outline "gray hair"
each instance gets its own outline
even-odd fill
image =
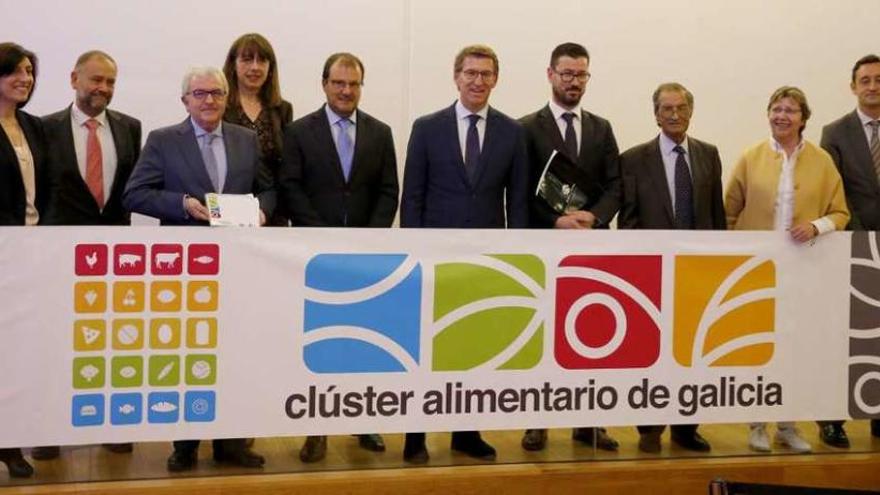
[[[676,92],[684,94],[686,100],[691,111],[694,109],[694,98],[692,93],[680,83],[676,82],[668,82],[659,85],[652,95],[652,99],[655,115],[659,112],[659,99],[662,92]]]
[[[192,67],[187,70],[183,77],[182,81],[181,96],[184,96],[188,93],[192,79],[196,77],[212,77],[219,82],[224,92],[228,93],[229,89],[227,80],[223,72],[219,69],[215,67],[205,66],[199,67]]]

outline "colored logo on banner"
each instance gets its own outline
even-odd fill
[[[849,371],[849,414],[856,419],[877,418],[880,414],[880,239],[877,232],[867,232],[859,231],[852,234],[850,279],[850,323],[849,340],[850,344]]]
[[[776,273],[774,263],[768,259],[749,256],[687,256],[675,257],[675,271],[673,351],[676,362],[685,367],[702,366],[716,367],[731,366],[760,366],[770,361],[774,351]]]
[[[303,358],[308,369],[317,373],[397,372],[417,369],[420,358],[419,352],[422,284],[422,268],[412,258],[401,254],[320,254],[308,261],[305,272],[304,341]]]
[[[662,257],[658,256],[569,256],[560,262],[557,282],[555,338],[555,358],[561,366],[567,369],[645,368],[654,364],[659,357],[661,336],[660,321]]]
[[[487,255],[473,261],[441,263],[434,267],[433,352],[432,369],[436,371],[470,370],[475,368],[513,370],[528,369],[536,366],[541,360],[543,353],[543,315],[538,304],[545,288],[545,268],[543,262],[533,255]]]

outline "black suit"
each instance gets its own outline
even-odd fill
[[[621,169],[623,180],[622,204],[618,222],[619,229],[675,229],[675,220],[673,212],[673,199],[670,194],[658,137],[652,140],[629,149],[621,155]],[[726,219],[723,204],[721,175],[722,169],[717,147],[687,136],[688,153],[693,189],[694,228],[700,230],[726,230]],[[672,435],[690,439],[695,433],[699,425],[673,425]],[[638,426],[639,432],[643,434],[653,433],[660,434],[666,426]]]
[[[834,161],[843,180],[847,203],[852,217],[847,227],[850,230],[880,230],[880,186],[863,125],[856,110],[822,128],[821,147],[829,153]]]
[[[581,143],[578,157],[570,156],[549,105],[536,112],[519,119],[526,132],[526,140],[531,169],[530,193],[532,197],[529,222],[531,227],[542,228],[552,228],[559,216],[543,199],[533,194],[547,161],[554,150],[562,154],[569,163],[576,166],[576,184],[587,196],[587,202],[582,210],[590,211],[597,219],[597,226],[606,228],[619,209],[620,199],[619,151],[611,125],[606,119],[581,110]]]
[[[283,159],[279,174],[279,193],[294,226],[377,227],[391,227],[397,210],[399,192],[395,151],[390,127],[360,110],[357,111],[354,152],[349,179],[346,183],[325,108],[322,108],[294,122],[284,130]]]
[[[129,177],[140,153],[141,139],[141,125],[140,121],[124,114],[107,109],[106,115],[113,138],[117,159],[116,169],[109,195],[101,211],[80,172],[75,149],[71,118],[71,107],[63,110],[42,118],[48,147],[48,173],[52,194],[43,223],[54,225],[130,225],[130,214],[122,207],[122,195]]]
[[[11,142],[2,127],[0,127],[0,225],[25,226],[26,193],[19,163]],[[38,118],[17,109],[16,118],[21,128],[33,158],[36,190],[35,205],[38,212],[42,215],[48,200],[48,181],[46,176],[45,155],[45,142],[42,124]]]

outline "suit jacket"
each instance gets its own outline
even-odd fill
[[[623,180],[622,204],[617,227],[624,229],[675,229],[673,204],[661,155],[659,137],[629,149],[620,157]],[[695,228],[701,230],[726,230],[726,220],[723,202],[721,177],[722,169],[719,153],[715,146],[688,136],[688,150],[693,186]]]
[[[482,149],[474,183],[470,182],[465,169],[458,134],[455,105],[418,119],[413,124],[406,159],[401,211],[401,227],[454,228],[525,228],[528,224],[528,160],[523,129],[517,122],[491,107],[488,111]]]
[[[148,138],[123,194],[123,205],[127,210],[158,218],[163,225],[205,225],[208,223],[190,218],[183,208],[185,194],[204,202],[205,194],[214,190],[199,149],[192,123],[189,117],[181,123],[152,131]],[[268,217],[272,213],[275,202],[274,187],[270,173],[260,160],[255,132],[233,124],[223,123],[222,131],[227,160],[227,173],[222,193],[233,194],[255,194],[259,199],[260,207]]]
[[[11,142],[2,127],[0,127],[0,225],[18,225],[22,227],[25,223],[26,193],[19,163]],[[38,212],[42,215],[45,210],[45,205],[48,199],[48,183],[45,172],[45,143],[42,125],[39,118],[26,113],[20,110],[16,110],[16,118],[22,130],[34,160],[36,193],[35,204]]]
[[[294,225],[313,226],[391,227],[397,210],[399,191],[395,150],[390,127],[362,111],[357,110],[355,148],[349,179],[346,183],[325,110],[322,106],[316,111],[292,123],[284,132],[283,162],[279,172],[279,195]]]
[[[141,136],[141,125],[140,121],[124,114],[110,110],[105,110],[117,156],[116,169],[109,195],[105,200],[105,207],[101,211],[80,172],[75,149],[71,118],[71,107],[42,118],[48,149],[47,164],[51,195],[43,223],[54,225],[130,225],[130,213],[122,207],[122,196],[127,181],[140,154]]]
[[[831,156],[842,178],[848,207],[851,214],[851,218],[847,228],[853,230],[880,230],[880,185],[873,165],[873,161],[861,121],[855,110],[823,128],[820,144]]]
[[[620,186],[619,153],[611,125],[606,119],[581,110],[581,145],[578,157],[570,156],[565,146],[564,140],[548,105],[536,112],[519,119],[525,131],[530,166],[530,223],[531,227],[552,228],[559,216],[542,198],[533,194],[547,161],[554,150],[562,154],[568,162],[574,165],[577,172],[576,184],[587,196],[587,202],[582,209],[593,213],[598,222],[597,226],[606,228],[618,211],[620,204]]]

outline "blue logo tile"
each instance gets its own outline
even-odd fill
[[[142,395],[138,393],[126,393],[124,394],[112,394],[110,402],[110,422],[114,425],[126,425],[141,424],[143,417],[143,408],[142,404],[143,400]]]
[[[77,395],[73,396],[72,405],[72,423],[74,427],[98,426],[104,424],[105,408],[105,397],[101,394],[87,394],[85,395]]]
[[[215,418],[216,400],[214,391],[192,391],[185,393],[184,404],[185,404],[184,415],[185,421],[190,422],[212,422]]]
[[[178,422],[179,416],[179,394],[176,392],[155,392],[148,395],[148,423],[174,423]]]

